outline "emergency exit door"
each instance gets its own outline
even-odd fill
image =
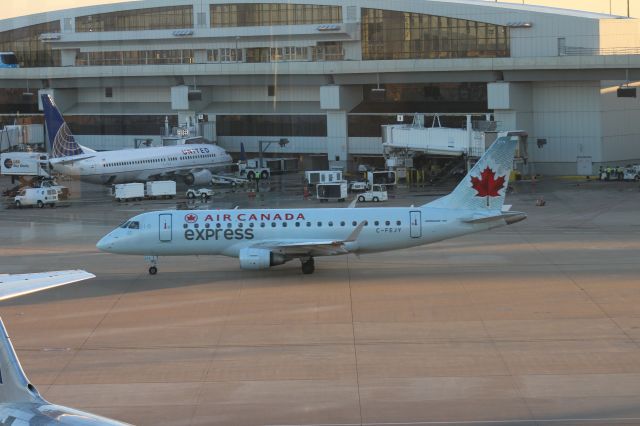
[[[422,234],[421,223],[421,211],[410,211],[410,238],[421,238]]]
[[[170,242],[172,239],[172,214],[159,214],[159,238],[161,242]]]

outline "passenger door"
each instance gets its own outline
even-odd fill
[[[162,242],[168,242],[172,241],[172,214],[159,214],[159,240]]]
[[[410,211],[410,238],[421,238],[422,234],[421,223],[421,211]]]

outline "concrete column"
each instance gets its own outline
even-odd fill
[[[362,86],[345,86],[331,85],[320,87],[320,98],[321,108],[327,111],[327,154],[330,167],[339,167],[346,171],[349,153],[348,144],[348,130],[347,113],[362,101]]]
[[[530,83],[517,83],[497,82],[488,84],[488,108],[494,110],[495,121],[498,122],[499,130],[522,130],[527,131],[531,136],[533,133],[533,103],[532,88]]]
[[[339,167],[346,171],[347,166],[348,152],[347,116],[346,111],[327,111],[327,151],[330,168]]]

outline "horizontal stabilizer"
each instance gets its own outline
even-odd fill
[[[500,215],[490,216],[475,216],[471,218],[463,220],[463,222],[471,224],[477,224],[494,222],[503,220],[509,225],[519,222],[527,218],[526,214],[522,212],[506,212]]]

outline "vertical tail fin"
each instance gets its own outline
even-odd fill
[[[503,205],[513,164],[517,142],[517,137],[504,136],[497,139],[485,153],[471,170],[463,179],[453,192],[446,196],[427,204],[428,207],[455,209],[484,210],[501,210]]]
[[[41,96],[51,153],[52,158],[66,157],[71,156],[84,154],[82,148],[76,142],[74,137],[61,114],[50,95],[46,94],[42,94]]]
[[[245,150],[244,143],[241,142],[241,146],[240,159],[241,162],[246,162],[246,154]]]
[[[30,383],[25,374],[18,359],[3,322],[0,318],[0,402],[3,403],[9,402],[14,403],[42,403],[44,401],[34,386]]]

